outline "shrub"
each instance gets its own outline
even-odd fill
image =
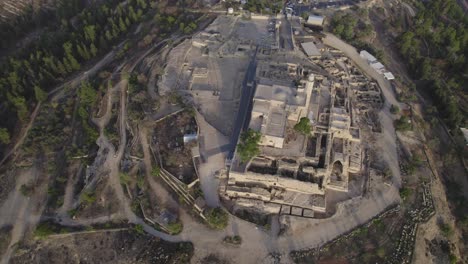
[[[441,223],[440,222],[439,227],[442,233],[445,237],[449,237],[453,235],[454,233],[454,232],[450,225],[445,223]]]
[[[34,236],[35,236],[42,239],[43,238],[45,238],[55,233],[52,227],[47,223],[39,223],[34,232]]]
[[[144,230],[143,225],[139,224],[136,224],[133,229],[136,233],[140,234],[144,234]]]
[[[152,170],[151,175],[155,177],[158,177],[160,174],[160,170],[159,166],[156,165]]]
[[[222,240],[226,243],[228,243],[238,245],[242,243],[242,238],[240,236],[236,235],[234,236],[227,236]]]
[[[78,211],[75,207],[75,209],[68,210],[67,212],[69,216],[73,218],[77,213]]]
[[[395,120],[394,124],[397,131],[406,131],[411,130],[411,123],[407,116],[403,116],[399,119]]]
[[[398,106],[392,104],[390,108],[390,112],[393,114],[398,114],[400,110]]]
[[[32,191],[33,191],[31,187],[25,184],[23,184],[22,186],[21,184],[20,191],[23,196],[29,197],[32,193]]]
[[[406,200],[411,194],[412,193],[411,189],[407,188],[408,187],[405,187],[401,188],[399,192],[400,192],[400,196],[402,200]]]
[[[226,211],[225,211],[220,207],[215,207],[217,208],[212,208],[208,209],[205,215],[210,226],[217,229],[223,229],[227,226],[228,222],[228,215]]]
[[[175,234],[179,234],[183,229],[183,224],[179,221],[180,222],[175,222],[168,224],[166,228],[168,229],[170,233],[174,235]]]

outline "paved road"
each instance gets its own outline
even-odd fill
[[[292,38],[292,31],[291,24],[290,20],[287,19],[283,17],[281,20],[281,24],[279,30],[280,48],[285,50],[288,51],[293,51],[294,49],[294,44]]]
[[[255,85],[254,81],[256,72],[257,63],[256,58],[258,46],[248,66],[245,77],[242,84],[242,92],[240,101],[238,114],[235,122],[233,131],[230,142],[231,146],[231,151],[228,156],[228,160],[233,158],[235,148],[238,142],[239,137],[242,130],[246,129],[250,121],[250,114],[252,107],[252,102],[255,90]]]

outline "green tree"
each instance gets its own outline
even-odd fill
[[[66,42],[63,44],[63,48],[65,52],[65,54],[71,68],[71,69],[75,70],[79,70],[80,69],[80,65],[73,55],[72,45],[70,42]]]
[[[34,85],[34,90],[37,103],[38,102],[42,102],[46,100],[47,98],[47,93],[43,91],[40,87],[36,85],[35,87]]]
[[[95,45],[93,44],[95,43],[91,43],[90,48],[91,55],[94,57],[96,56],[98,51]]]
[[[92,106],[95,102],[97,98],[97,93],[94,88],[93,88],[89,82],[82,82],[80,87],[79,92],[80,103],[81,103],[86,106]]]
[[[259,143],[261,138],[261,134],[258,132],[251,129],[248,129],[248,130],[241,134],[241,141],[238,145],[237,150],[241,160],[243,162],[249,161],[252,158],[260,154]]]
[[[113,37],[110,31],[108,30],[106,30],[105,35],[107,40],[110,41],[114,38]]]
[[[125,32],[127,31],[127,27],[125,23],[122,18],[121,16],[119,19],[119,27],[121,32]]]
[[[5,144],[11,143],[10,142],[10,135],[7,129],[5,128],[0,128],[0,143]]]
[[[92,43],[94,43],[96,36],[96,27],[93,25],[89,25],[85,26],[83,30],[84,30],[85,38],[87,40],[91,42]]]
[[[19,120],[24,121],[27,119],[28,115],[28,107],[27,107],[25,98],[21,96],[13,96],[12,94],[8,93],[7,94],[7,98],[10,103],[13,104],[16,109],[17,115],[19,119]]]
[[[310,120],[306,117],[302,117],[298,123],[294,126],[294,128],[296,131],[301,133],[305,135],[309,135],[311,131]]]

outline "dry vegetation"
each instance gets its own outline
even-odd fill
[[[170,264],[187,263],[190,259],[193,253],[193,246],[189,243],[170,243],[148,235],[141,235],[134,231],[129,230],[125,231],[112,231],[52,237],[46,240],[27,241],[20,244],[15,255],[11,260],[12,264],[43,263],[135,263],[165,263]]]

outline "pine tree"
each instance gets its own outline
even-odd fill
[[[82,58],[86,60],[84,52],[80,45],[77,45],[77,49],[78,53]]]
[[[84,27],[85,39],[91,42],[92,43],[94,43],[95,39],[95,34],[96,34],[95,30],[95,26],[93,25],[89,25]]]
[[[10,135],[7,129],[5,128],[0,128],[0,143],[4,144],[8,144],[10,141]]]
[[[72,70],[78,70],[80,69],[80,65],[73,55],[72,45],[70,42],[66,42],[63,44],[63,48],[65,52],[65,54],[69,64],[68,64]],[[66,67],[65,59],[64,62],[64,63]],[[68,72],[68,67],[67,70]],[[70,70],[69,72],[71,72]]]
[[[94,57],[96,56],[98,51],[95,45],[93,44],[95,43],[91,43],[90,48],[91,55]]]
[[[106,30],[106,34],[105,32],[106,38],[109,42],[110,41],[114,38],[113,37],[110,31],[108,30]]]
[[[63,58],[63,62],[64,68],[65,68],[67,73],[71,73],[73,70],[70,64],[70,63],[66,57]]]
[[[102,34],[100,37],[99,44],[99,48],[103,49],[101,50],[106,50],[107,48],[107,44],[106,40]],[[107,30],[106,33],[108,32]]]
[[[127,28],[121,16],[119,19],[119,27],[121,32],[126,32],[127,30]]]
[[[91,57],[89,52],[87,46],[82,43],[81,42],[81,47],[83,51],[85,56],[85,60],[89,60],[90,58]]]
[[[58,71],[62,77],[63,76],[67,73],[67,70],[63,63],[59,60],[57,60],[57,67]]]
[[[38,102],[42,102],[46,100],[47,98],[47,93],[43,91],[40,87],[36,85],[35,87],[34,85],[34,90],[37,103]]]
[[[25,98],[21,96],[15,96],[10,93],[7,93],[7,98],[10,103],[16,108],[17,116],[19,120],[24,121],[27,119],[28,111]]]

